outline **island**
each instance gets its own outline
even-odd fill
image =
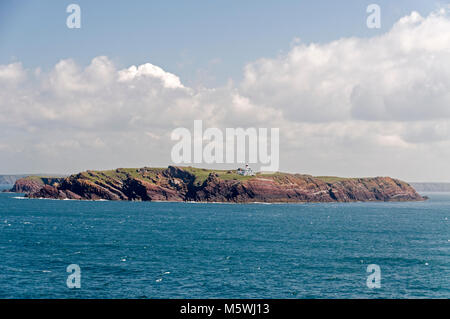
[[[25,193],[27,197],[34,198],[88,200],[166,201],[181,202],[192,202],[251,203],[257,202],[272,203],[321,202],[391,201],[422,201],[426,199],[417,193],[414,188],[407,183],[390,177],[346,178],[326,176],[314,176],[302,174],[280,173],[257,173],[245,174],[246,170],[213,170],[190,167],[170,166],[166,168],[119,168],[114,170],[98,171],[87,171],[65,177],[47,177],[31,176],[17,180],[11,191]]]

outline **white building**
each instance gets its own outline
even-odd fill
[[[244,176],[253,176],[255,175],[253,171],[249,166],[247,163],[245,166],[245,168],[238,168],[237,170],[237,174]]]

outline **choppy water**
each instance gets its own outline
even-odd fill
[[[278,205],[251,204],[247,205],[223,204],[124,202],[91,202],[17,199],[20,194],[4,194],[0,195],[0,298],[413,298],[450,298],[450,194],[429,193],[431,200],[426,202],[404,203],[298,204]],[[69,289],[66,285],[68,264],[78,264],[81,268],[81,289]],[[381,288],[370,290],[366,285],[368,264],[378,264],[381,268]]]

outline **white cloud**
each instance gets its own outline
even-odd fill
[[[65,97],[70,94],[91,93],[97,93],[99,90],[107,88],[111,85],[115,75],[115,70],[111,61],[106,56],[100,56],[93,59],[90,65],[83,69],[81,69],[72,59],[62,60],[58,63],[56,65],[50,74],[45,77],[43,83],[43,90],[50,90],[54,93]]]
[[[159,67],[151,64],[147,63],[137,67],[134,65],[124,70],[119,71],[118,74],[119,78],[117,79],[122,82],[130,81],[139,77],[152,77],[161,80],[165,88],[181,88],[185,87],[181,83],[179,77],[171,73],[165,71]]]
[[[258,104],[282,109],[285,116],[300,122],[318,122],[354,119],[385,121],[417,121],[450,118],[450,62],[450,20],[444,12],[432,14],[426,18],[421,17],[416,11],[409,16],[403,17],[388,33],[372,38],[346,38],[324,44],[301,44],[294,46],[289,53],[274,59],[262,59],[247,66],[242,87],[244,94]]]
[[[26,73],[23,68],[21,63],[11,63],[13,64],[5,65],[0,65],[0,82],[2,85],[15,84],[16,84],[24,79],[26,75]]]

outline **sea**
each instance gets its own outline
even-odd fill
[[[403,202],[276,204],[235,204],[147,202],[82,201],[34,199],[24,199],[22,194],[0,192],[0,298],[300,298],[450,298],[450,193],[425,193],[430,199],[424,202]]]

